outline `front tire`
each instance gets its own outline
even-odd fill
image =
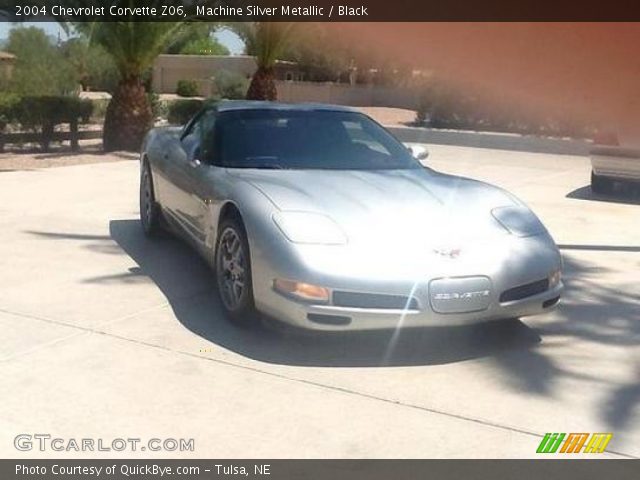
[[[222,220],[219,230],[215,259],[215,269],[218,291],[222,306],[228,318],[236,325],[245,326],[252,324],[255,317],[255,310],[252,289],[252,280],[249,247],[244,227],[240,221],[233,218]]]
[[[146,235],[150,237],[155,237],[161,232],[161,217],[160,208],[156,201],[152,177],[150,168],[146,160],[142,167],[140,183],[140,219],[143,230]]]
[[[594,193],[601,194],[607,194],[612,192],[614,183],[612,179],[599,175],[595,174],[592,169],[591,176],[591,189]]]

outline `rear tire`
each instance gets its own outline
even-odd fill
[[[607,194],[612,192],[614,183],[612,179],[599,175],[595,174],[592,169],[591,176],[591,189],[594,193],[601,194]]]
[[[152,177],[150,168],[146,160],[141,168],[140,189],[140,219],[144,234],[150,237],[157,237],[161,231],[161,217],[160,208],[156,201]]]
[[[216,279],[220,300],[227,317],[234,325],[246,327],[255,324],[256,314],[252,289],[252,277],[249,248],[245,228],[240,220],[232,217],[224,219],[220,224],[215,257],[215,269]]]

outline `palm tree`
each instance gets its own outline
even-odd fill
[[[275,78],[274,67],[279,56],[285,51],[288,42],[291,38],[294,23],[248,22],[230,24],[229,27],[244,41],[246,53],[255,57],[258,68],[254,74],[245,97],[250,100],[268,100],[273,101],[277,100],[277,90],[274,82]]]
[[[126,22],[95,22],[89,23],[73,22],[76,31],[87,37],[92,43],[99,45],[111,55],[120,75],[120,81],[107,108],[103,130],[103,146],[105,151],[122,150],[138,150],[144,136],[153,125],[153,114],[142,78],[143,74],[153,63],[155,59],[174,38],[183,22],[150,22],[128,21]]]

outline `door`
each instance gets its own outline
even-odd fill
[[[192,240],[199,249],[206,249],[206,240],[211,228],[211,213],[210,206],[218,196],[215,190],[217,182],[216,177],[222,174],[222,169],[213,166],[213,151],[216,117],[216,111],[208,110],[202,113],[182,138],[182,146],[186,155],[186,161],[182,165],[179,173],[181,194],[180,209],[180,216]]]
[[[201,137],[200,130],[201,126],[199,121],[200,115],[187,125],[177,142],[171,142],[162,153],[166,163],[165,168],[168,181],[163,187],[164,206],[171,219],[180,228],[186,239],[198,245],[200,234],[197,227],[197,223],[193,216],[192,198],[194,190],[194,171],[200,167],[199,156],[199,148]]]
[[[218,202],[221,194],[217,190],[220,176],[224,174],[224,170],[214,165],[214,155],[216,112],[212,110],[203,113],[199,119],[194,136],[198,136],[197,141],[184,137],[184,147],[189,159],[185,174],[188,178],[189,194],[185,199],[185,214],[189,221],[194,233],[194,238],[198,247],[207,250],[206,240],[211,233],[213,215],[210,208]]]

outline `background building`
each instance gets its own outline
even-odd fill
[[[213,79],[220,72],[226,72],[242,76],[247,79],[251,78],[257,67],[254,57],[243,55],[182,55],[164,54],[157,57],[153,69],[153,90],[158,93],[175,93],[179,80],[195,80],[198,84],[200,96],[208,96],[215,93],[215,83]],[[288,81],[304,81],[304,75],[295,62],[278,61],[275,68],[277,80]]]
[[[15,61],[16,56],[7,52],[0,51],[0,78],[8,77],[12,72]]]

